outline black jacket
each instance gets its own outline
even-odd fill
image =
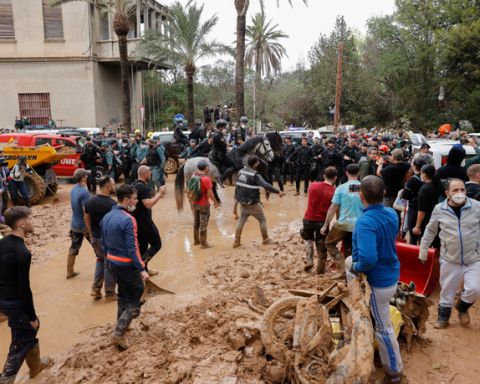
[[[295,152],[296,148],[294,144],[284,144],[283,148],[282,157],[285,161],[286,160]]]
[[[210,144],[209,144],[208,140],[204,140],[206,141],[201,142],[199,146],[195,147],[190,154],[190,156],[192,156],[198,153],[198,156],[201,157],[208,157],[208,155],[212,149],[212,145]]]
[[[312,162],[314,155],[313,150],[309,147],[302,147],[304,146],[297,148],[294,153],[290,156],[287,162],[294,162],[298,165],[302,165],[309,164]]]
[[[179,139],[188,139],[184,134],[182,129],[182,125],[177,125],[174,130],[174,138],[178,140]]]
[[[480,185],[476,183],[472,182],[467,182],[466,185],[466,193],[467,197],[480,201]]]
[[[323,163],[323,167],[326,167],[333,166],[337,168],[341,167],[342,163],[343,155],[336,147],[332,149],[328,148],[325,149],[322,155]]]

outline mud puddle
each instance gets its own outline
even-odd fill
[[[115,320],[116,312],[116,303],[105,304],[104,299],[95,300],[90,297],[91,287],[95,265],[95,257],[91,246],[85,242],[77,259],[75,269],[81,275],[71,280],[66,280],[66,258],[70,244],[68,236],[71,214],[69,191],[74,186],[61,184],[59,192],[60,204],[52,206],[54,197],[49,197],[40,205],[33,207],[37,229],[36,234],[26,241],[27,245],[32,251],[34,261],[31,268],[31,282],[36,308],[41,324],[39,334],[42,344],[42,354],[55,354],[84,339],[92,329]],[[163,248],[150,263],[150,267],[161,272],[151,280],[165,289],[176,292],[176,296],[162,296],[150,301],[144,309],[154,311],[163,307],[173,308],[190,303],[198,303],[207,290],[198,285],[198,279],[210,257],[219,253],[229,254],[233,252],[232,245],[237,221],[233,220],[233,187],[218,191],[223,205],[217,209],[212,208],[208,237],[208,241],[216,247],[207,251],[193,246],[193,219],[187,203],[184,213],[178,214],[176,210],[173,193],[174,177],[167,181],[168,194],[153,208],[153,216],[161,234]],[[263,201],[269,229],[273,229],[277,225],[303,217],[308,198],[301,196],[294,197],[292,191],[282,199],[275,195],[270,197],[270,201]],[[240,253],[256,248],[261,245],[261,236],[256,219],[249,219],[244,229]],[[5,361],[10,341],[10,330],[5,322],[0,324],[0,362]],[[21,376],[25,375],[25,367]]]

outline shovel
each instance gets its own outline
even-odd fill
[[[152,298],[159,295],[174,295],[175,293],[159,287],[150,280],[145,281],[145,288],[144,292],[140,301],[143,303],[145,303],[147,299]]]

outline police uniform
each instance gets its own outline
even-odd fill
[[[347,144],[343,147],[342,151],[342,155],[349,157],[351,160],[341,160],[343,161],[342,174],[342,181],[340,182],[345,183],[348,179],[346,175],[346,170],[348,165],[353,164],[354,164],[356,156],[357,148],[354,144],[352,148]]]
[[[112,148],[102,145],[103,148],[107,148],[104,154],[102,164],[104,167],[107,176],[109,176],[115,179],[115,156]]]
[[[328,146],[324,151],[322,155],[322,169],[321,173],[317,176],[317,181],[324,181],[324,173],[326,168],[333,166],[337,169],[337,175],[341,175],[342,162],[343,154],[339,151],[337,147],[332,148],[331,150]],[[338,186],[340,181],[340,177],[337,177],[336,186]]]
[[[92,143],[90,146],[88,145],[83,146],[82,151],[82,155],[81,153],[80,159],[84,164],[84,168],[91,171],[88,177],[87,183],[88,189],[95,194],[96,192],[96,175],[97,155],[101,155],[101,151],[99,147]]]
[[[209,142],[207,138],[206,140],[202,141],[199,146],[195,147],[191,152],[190,154],[190,158],[195,157],[193,156],[202,157],[208,157],[209,154],[212,149],[213,144],[209,144]]]
[[[240,146],[239,140],[245,142],[246,138],[246,130],[240,126],[237,129],[236,127],[234,138],[234,145],[236,146]]]
[[[293,183],[295,176],[295,165],[288,162],[287,159],[293,154],[296,149],[295,145],[293,143],[289,144],[284,144],[283,148],[282,157],[284,161],[283,164],[282,169],[283,179],[283,183],[286,184],[286,180],[287,170],[289,171],[290,175],[290,184],[293,185]]]
[[[297,165],[296,170],[296,192],[299,192],[301,180],[302,174],[305,180],[304,187],[304,193],[306,194],[308,193],[309,181],[310,166],[314,156],[312,149],[309,147],[303,147],[303,146],[296,149],[295,151],[290,157],[288,161],[293,162]]]
[[[313,159],[312,162],[310,175],[311,173],[311,182],[315,181],[316,180],[318,175],[321,171],[321,158],[317,158],[319,159]],[[318,157],[322,154],[324,150],[323,146],[320,143],[317,147],[317,145],[313,145],[311,148],[313,152],[314,158]]]
[[[279,188],[282,192],[284,191],[284,187],[282,181],[280,169],[282,161],[282,158],[276,154],[275,153],[273,161],[269,162],[268,161],[268,166],[267,173],[268,181],[272,186],[273,184],[273,175],[275,176],[275,180],[278,182]]]
[[[175,127],[174,132],[174,136],[175,140],[179,143],[181,143],[184,145],[188,145],[189,142],[188,139],[184,134],[182,128],[182,124],[179,124]]]
[[[147,164],[150,168],[152,172],[152,176],[150,180],[147,185],[152,195],[155,193],[155,185],[159,189],[165,182],[162,184],[161,179],[165,164],[164,147],[162,146],[159,147],[155,146],[151,147],[150,144],[146,156]],[[163,147],[163,152],[162,150],[160,147]]]
[[[227,153],[227,149],[226,149],[228,145],[223,135],[219,130],[214,134],[212,150],[210,153],[209,157],[211,161],[219,165],[222,176],[218,180],[220,185],[223,186],[223,182],[229,175],[235,171],[236,165],[234,161]]]

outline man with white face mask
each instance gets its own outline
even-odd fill
[[[433,328],[444,329],[449,325],[449,320],[459,284],[464,278],[464,291],[455,304],[459,316],[459,320],[462,325],[468,325],[470,321],[468,310],[480,295],[480,262],[480,244],[478,240],[480,236],[480,202],[466,197],[466,189],[463,181],[459,179],[452,179],[448,182],[446,191],[447,199],[441,203],[436,205],[421,242],[419,258],[424,263],[427,259],[429,246],[437,234],[439,234],[441,244],[440,255],[440,281],[442,287],[438,309],[438,319]]]
[[[234,140],[234,145],[238,147],[240,145],[244,143],[246,139],[246,125],[248,121],[247,117],[244,116],[240,118],[240,122],[238,127],[235,131]]]

